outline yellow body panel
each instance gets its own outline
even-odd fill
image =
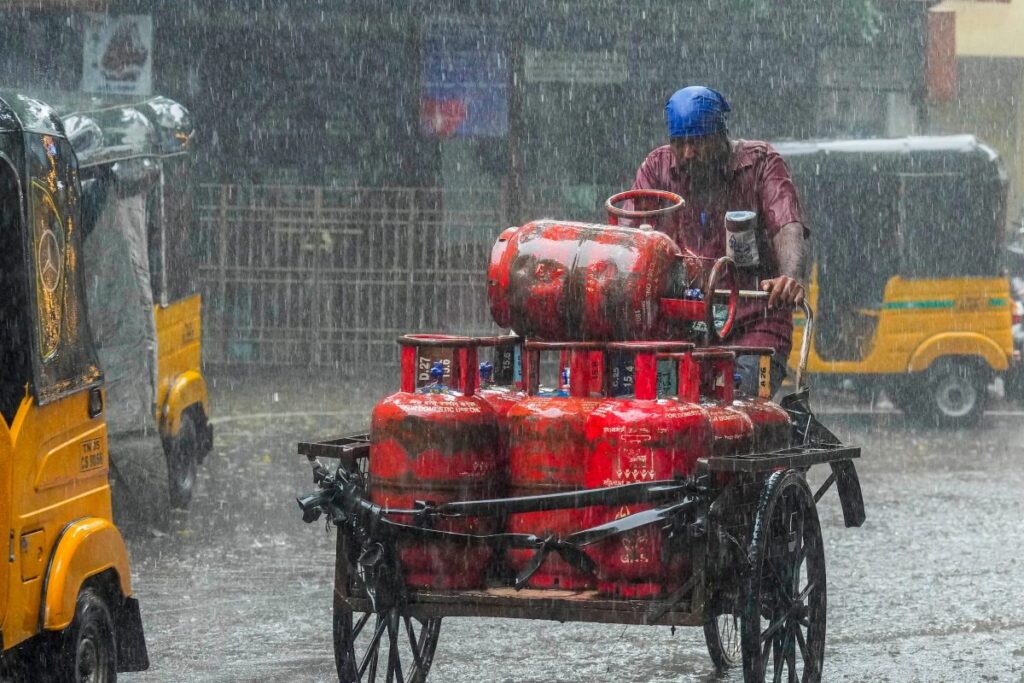
[[[13,463],[14,451],[9,428],[5,420],[0,417],[0,530],[6,531],[11,529],[10,520],[13,509],[9,502],[11,498],[11,471]],[[9,584],[8,579],[11,569],[8,557],[0,556],[0,631],[1,633],[6,619]],[[5,550],[9,550],[11,536],[7,538],[0,538]]]
[[[123,595],[131,595],[131,584],[127,551],[120,533],[109,519],[89,518],[75,522],[65,530],[52,557],[45,599],[44,628],[48,630],[62,630],[70,624],[74,616],[76,599],[85,579],[109,569],[115,569]]]
[[[89,390],[82,390],[41,407],[28,397],[23,400],[11,425],[0,427],[0,493],[0,518],[7,536],[0,578],[3,582],[0,616],[4,648],[9,648],[38,633],[43,622],[43,603],[56,605],[53,618],[47,621],[48,628],[66,626],[67,605],[73,607],[80,587],[88,577],[113,568],[125,595],[130,595],[130,574],[127,555],[119,531],[113,526],[108,471],[109,464],[106,425],[103,415],[89,417]]]
[[[200,404],[204,414],[209,417],[208,392],[201,370],[201,296],[195,295],[171,303],[165,306],[157,305],[154,311],[156,322],[158,346],[157,420],[163,436],[172,436],[177,433],[182,413],[190,406]]]
[[[861,310],[858,314],[878,318],[873,337],[864,341],[863,356],[858,360],[825,360],[819,356],[812,342],[807,371],[813,373],[869,374],[898,374],[923,371],[939,358],[950,356],[970,356],[980,358],[995,372],[1008,369],[1013,353],[1011,303],[1008,281],[1004,278],[971,278],[924,280],[908,280],[893,276],[886,284],[882,303],[877,309]],[[803,315],[796,315],[790,366],[796,367],[803,335]],[[818,287],[814,276],[809,293],[811,307],[817,310]]]
[[[920,372],[925,370],[934,362],[940,358],[948,356],[974,356],[984,359],[992,370],[1003,371],[1009,368],[1009,360],[1005,352],[989,337],[982,334],[960,332],[939,334],[931,337],[917,348],[909,361],[908,372]]]

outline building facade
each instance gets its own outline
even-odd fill
[[[1008,220],[1019,227],[1024,219],[1024,40],[1024,0],[946,0],[931,8],[929,19],[933,58],[928,113],[928,130],[937,133],[971,132],[983,139],[999,152],[1006,167],[1010,182]]]
[[[491,329],[483,288],[484,264],[496,234],[506,226],[545,216],[600,222],[606,196],[630,186],[637,167],[650,149],[665,142],[664,101],[678,87],[698,82],[720,89],[732,103],[731,134],[765,140],[906,135],[921,131],[926,112],[926,5],[920,2],[722,0],[714,3],[649,0],[624,5],[600,0],[408,0],[282,0],[51,2],[45,7],[32,1],[0,12],[6,43],[0,66],[6,86],[32,90],[96,88],[97,71],[129,61],[150,75],[137,83],[187,104],[198,125],[192,173],[197,180],[194,249],[199,255],[207,359],[236,363],[362,364],[393,358],[393,338],[412,329],[467,332]]]

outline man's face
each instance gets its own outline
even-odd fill
[[[699,182],[703,180],[712,178],[715,174],[720,173],[725,163],[728,150],[725,137],[722,133],[696,137],[674,138],[670,140],[670,145],[677,160],[679,167],[693,179]]]

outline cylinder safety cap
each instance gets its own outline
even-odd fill
[[[481,379],[485,381],[489,381],[492,377],[493,373],[493,364],[490,362],[484,362],[479,365],[479,374]]]
[[[689,86],[676,91],[668,100],[666,106],[666,123],[669,138],[694,137],[714,134],[725,130],[727,114],[732,109],[722,94],[712,89],[702,86]]]
[[[445,373],[444,363],[440,361],[436,361],[431,368],[430,373],[431,378],[437,381],[441,380]]]

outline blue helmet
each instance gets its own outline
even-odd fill
[[[718,91],[702,86],[689,86],[675,92],[666,102],[666,123],[669,138],[702,136],[725,131],[727,114],[731,109],[727,101]]]

